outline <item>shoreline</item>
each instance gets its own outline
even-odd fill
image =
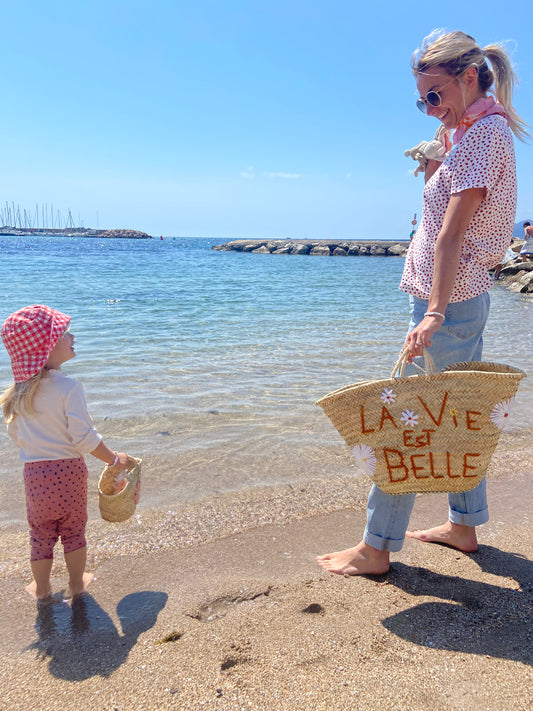
[[[277,521],[195,545],[140,552],[131,549],[126,523],[111,555],[92,566],[95,577],[81,603],[72,606],[61,602],[66,579],[60,571],[53,575],[55,602],[38,609],[26,594],[18,576],[0,580],[0,610],[6,632],[1,638],[3,697],[7,711],[41,708],[54,711],[75,705],[100,711],[133,711],[139,708],[194,710],[206,708],[292,711],[363,708],[373,711],[387,705],[400,711],[426,711],[428,707],[461,711],[521,711],[533,703],[531,672],[533,649],[529,621],[533,593],[532,528],[529,515],[532,463],[524,468],[513,466],[512,473],[488,480],[492,519],[480,529],[480,550],[472,555],[408,539],[386,575],[355,578],[330,575],[316,565],[315,555],[351,545],[364,525],[364,509],[348,507],[284,522]],[[427,493],[417,498],[411,522],[414,527],[425,527],[446,513],[445,496]]]
[[[336,446],[325,448],[319,462],[300,451],[308,476],[297,476],[291,481],[250,485],[234,491],[230,488],[190,499],[170,498],[164,503],[160,502],[161,488],[165,489],[164,482],[172,477],[176,467],[176,460],[170,459],[165,465],[159,456],[148,456],[143,460],[141,501],[134,515],[126,522],[112,524],[102,520],[99,513],[97,484],[101,468],[98,462],[88,458],[89,478],[89,520],[87,530],[89,566],[98,566],[113,558],[117,553],[138,556],[185,549],[215,542],[232,535],[239,535],[268,526],[292,524],[298,521],[347,509],[364,513],[371,480],[358,471],[349,448],[340,441]],[[30,582],[27,525],[25,519],[23,486],[18,482],[14,493],[15,503],[3,499],[6,505],[15,505],[18,514],[0,526],[0,579],[20,579],[22,584]],[[530,450],[533,428],[524,429],[503,434],[493,456],[487,472],[488,484],[504,481],[510,472],[533,472]],[[59,544],[54,563],[55,574],[64,575],[66,571]],[[209,453],[193,475],[203,478],[205,470],[211,467],[212,457]],[[245,462],[238,462],[238,466],[246,466]],[[237,465],[232,461],[229,468]]]

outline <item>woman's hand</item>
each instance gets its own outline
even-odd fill
[[[410,355],[408,361],[411,362],[413,357],[423,355],[423,347],[428,348],[431,346],[431,339],[434,333],[439,329],[443,322],[441,316],[425,316],[421,322],[407,335],[404,346],[409,348]]]

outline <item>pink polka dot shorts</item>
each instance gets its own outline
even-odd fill
[[[87,489],[88,471],[83,458],[47,461],[27,462],[24,466],[24,477],[28,522],[30,527],[31,561],[52,559],[54,547],[60,537],[66,554],[76,551],[86,545],[85,532],[87,521]]]

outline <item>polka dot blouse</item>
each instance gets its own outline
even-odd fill
[[[493,282],[487,270],[501,262],[512,237],[516,210],[516,176],[514,148],[512,134],[505,119],[499,115],[491,115],[481,119],[472,126],[452,150],[424,188],[422,220],[409,248],[399,289],[420,298],[429,299],[433,277],[435,244],[443,223],[450,197],[467,189],[486,187],[487,193],[474,215],[466,231],[458,272],[449,303],[468,300],[488,290]]]

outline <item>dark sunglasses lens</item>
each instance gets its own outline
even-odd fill
[[[440,106],[441,102],[441,100],[440,96],[437,92],[433,91],[431,91],[426,95],[426,100],[431,106],[436,107]]]
[[[416,104],[420,111],[424,113],[426,113],[426,105],[424,101],[420,99],[416,101]]]

